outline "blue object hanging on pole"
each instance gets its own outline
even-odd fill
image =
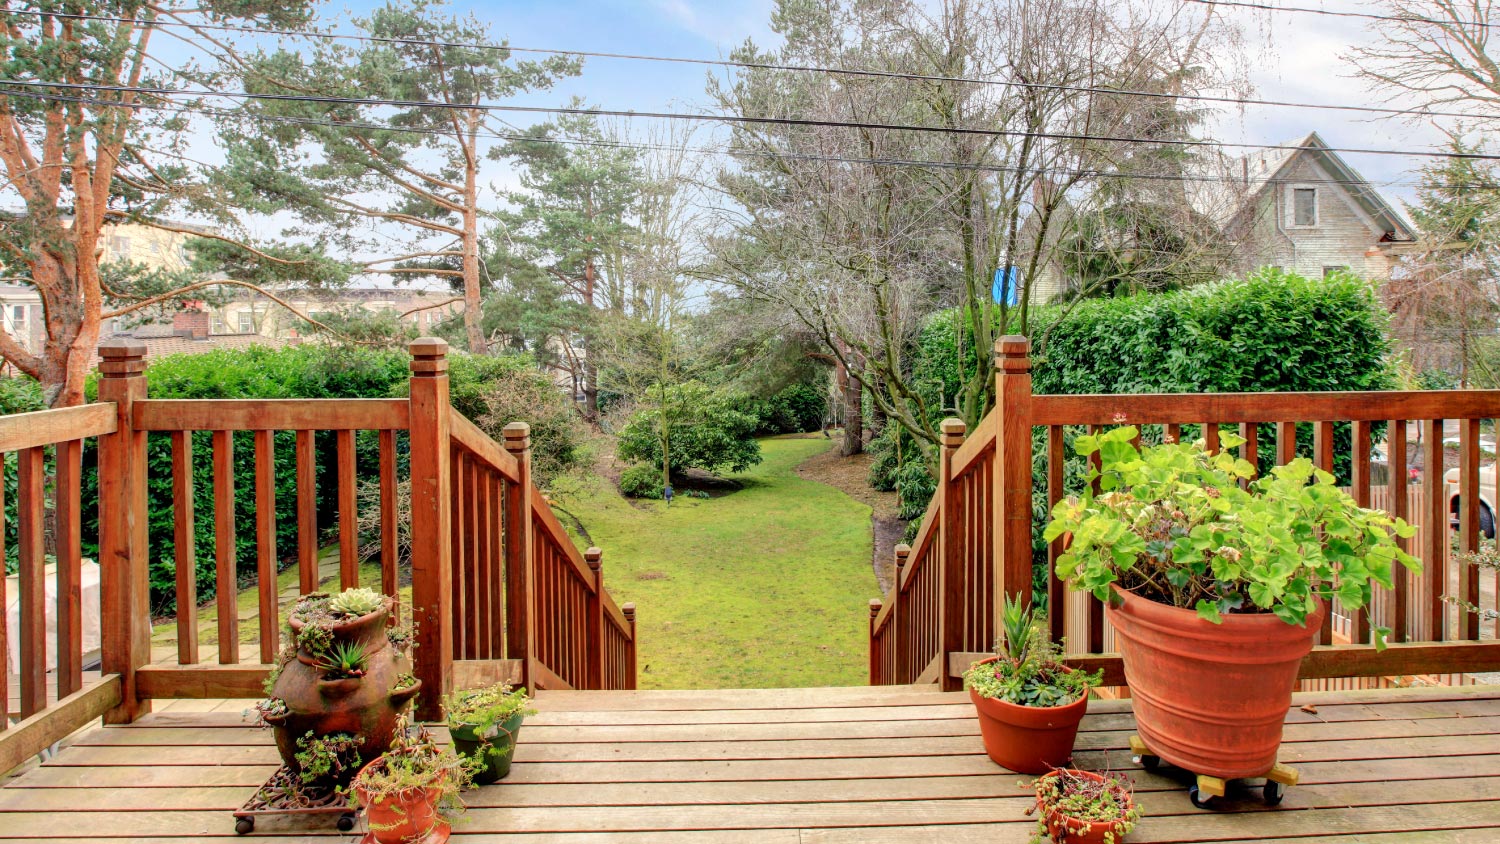
[[[997,304],[1003,303],[1008,306],[1013,306],[1019,304],[1019,290],[1021,283],[1020,275],[1017,267],[996,268],[994,275],[992,287],[992,301]]]

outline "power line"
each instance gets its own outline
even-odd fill
[[[740,69],[802,72],[935,82],[970,84],[1039,90],[1051,90],[1112,96],[1152,98],[1240,106],[1260,106],[1404,116],[1469,118],[1470,113],[1434,110],[1422,107],[1404,108],[1306,102],[1197,94],[1180,94],[1152,91],[928,74],[843,67],[829,67],[734,60],[458,42],[251,27],[181,21],[142,20],[135,18],[12,10],[0,14],[48,15],[52,17],[231,32],[245,34],[311,38],[451,49],[492,50],[550,55],[723,67]],[[1319,11],[1266,6],[1222,0],[1191,0],[1201,3],[1296,11]]]
[[[1214,6],[1228,6],[1275,12],[1315,14],[1319,16],[1366,19],[1392,22],[1415,23],[1427,23],[1442,26],[1463,26],[1487,28],[1500,26],[1500,23],[1493,23],[1486,21],[1459,19],[1445,20],[1414,15],[1403,15],[1321,9],[1317,8],[1276,5],[1245,0],[1187,0],[1191,2]]]
[[[281,102],[306,102],[330,105],[372,106],[398,108],[545,114],[559,116],[579,116],[659,119],[728,124],[767,125],[816,128],[839,128],[987,137],[1039,138],[1067,141],[1138,144],[1150,144],[1162,147],[1226,148],[1287,151],[1292,152],[1303,150],[1305,146],[1284,144],[1259,144],[1198,139],[1162,139],[1055,132],[1035,132],[967,127],[946,127],[861,121],[837,121],[806,118],[772,117],[735,114],[698,114],[678,112],[656,112],[594,108],[505,105],[490,103],[455,103],[295,94],[258,93],[239,91],[215,91],[9,79],[0,78],[0,85],[7,85],[140,94],[164,98],[176,96],[213,97]],[[1357,154],[1425,158],[1500,161],[1500,155],[1474,152],[1439,152],[1347,147],[1323,147],[1324,151]]]
[[[1049,176],[1089,177],[1104,179],[1136,179],[1145,181],[1245,185],[1244,179],[1204,174],[1157,174],[1094,170],[1069,170],[1054,168],[1017,168],[1002,165],[883,157],[855,157],[793,152],[779,152],[698,147],[682,147],[683,152],[732,157],[909,167],[1004,173],[1026,172]],[[111,101],[52,94],[13,91],[0,94],[36,100],[74,102],[95,105],[229,117],[245,117],[253,120],[345,130],[361,130],[452,138],[451,133],[439,130],[344,121],[239,112],[214,107],[141,103],[123,104]],[[482,131],[476,136],[497,140],[647,151],[678,151],[678,147],[632,141],[541,137]],[[1420,186],[1425,183],[1392,180],[1376,183],[1360,180],[1298,178],[1296,184],[1366,187]],[[1433,187],[1500,189],[1498,184],[1475,183],[1466,185],[1446,184]]]

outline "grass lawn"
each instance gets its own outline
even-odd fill
[[[633,600],[638,606],[639,683],[642,688],[735,688],[861,685],[868,681],[868,601],[879,593],[871,568],[871,509],[832,487],[798,477],[797,464],[834,446],[831,440],[815,436],[762,439],[763,463],[734,477],[744,489],[713,499],[678,498],[674,503],[626,501],[608,481],[593,475],[577,493],[560,496],[557,503],[580,520],[593,543],[603,549],[606,587],[620,604]]]

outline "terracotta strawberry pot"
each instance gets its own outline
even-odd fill
[[[1200,618],[1194,610],[1171,607],[1114,587],[1123,605],[1109,605],[1105,612],[1116,632],[1140,736],[1154,755],[1190,772],[1229,779],[1262,776],[1275,765],[1284,722],[1303,657],[1309,653],[1327,607],[1322,605],[1306,618],[1306,626],[1290,625],[1271,613],[1227,614],[1219,625]]]
[[[380,844],[442,844],[450,838],[451,826],[438,818],[438,805],[442,792],[440,788],[413,788],[394,795],[374,799],[356,782],[355,787],[358,801],[365,809],[369,832],[364,841]]]
[[[970,688],[970,696],[978,713],[983,743],[989,758],[1000,766],[1021,773],[1040,774],[1065,765],[1071,758],[1076,733],[1087,708],[1087,694],[1071,704],[1055,707],[1030,707],[981,696]],[[993,663],[996,658],[992,657],[978,664]]]
[[[1043,821],[1052,840],[1061,844],[1119,844],[1126,833],[1124,820],[1100,821],[1083,820],[1066,815],[1058,809],[1038,805],[1045,811]],[[1073,770],[1071,774],[1101,781],[1105,778],[1095,772]],[[1052,778],[1058,775],[1054,772],[1043,775],[1042,779]]]

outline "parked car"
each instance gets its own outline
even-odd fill
[[[1479,524],[1481,535],[1485,538],[1494,539],[1496,535],[1495,511],[1496,497],[1496,466],[1492,463],[1479,467]],[[1454,530],[1458,529],[1460,521],[1460,497],[1459,493],[1460,469],[1454,468],[1444,474],[1445,490],[1449,501],[1450,525]]]

